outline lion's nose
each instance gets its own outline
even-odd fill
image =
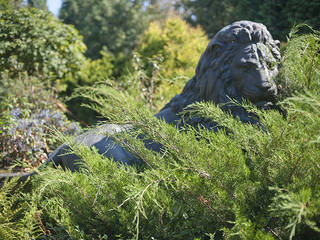
[[[273,90],[274,86],[276,88],[275,84],[272,80],[272,77],[270,73],[267,69],[263,69],[265,70],[259,71],[259,78],[258,78],[260,82],[259,87],[261,90],[268,91]]]
[[[261,82],[261,83],[259,87],[263,90],[268,90],[271,86],[272,88],[272,84],[268,81],[265,81]]]

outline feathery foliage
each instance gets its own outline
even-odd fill
[[[101,155],[94,149],[73,143],[72,139],[63,139],[79,157],[80,171],[76,173],[48,167],[31,180],[32,187],[29,193],[11,197],[11,202],[22,199],[29,203],[16,218],[14,205],[8,205],[3,223],[10,223],[3,234],[4,239],[10,239],[17,226],[21,226],[19,232],[35,238],[34,229],[40,229],[41,236],[37,238],[56,239],[212,239],[308,239],[315,240],[320,238],[320,109],[320,97],[317,89],[312,89],[318,85],[317,68],[312,68],[310,80],[304,76],[310,74],[304,64],[310,64],[309,58],[319,51],[317,47],[312,47],[298,55],[297,65],[289,64],[289,57],[285,58],[281,76],[286,76],[289,66],[294,71],[304,71],[304,74],[295,74],[286,79],[288,85],[297,90],[281,103],[287,114],[286,118],[276,110],[263,111],[247,103],[242,107],[256,115],[262,127],[244,123],[211,103],[197,103],[190,106],[184,114],[196,115],[207,121],[215,121],[221,130],[214,132],[200,127],[196,129],[190,126],[179,129],[155,118],[144,102],[126,92],[113,88],[107,83],[82,89],[79,93],[88,100],[91,108],[98,112],[110,123],[129,124],[133,127],[128,131],[112,135],[113,140],[141,159],[143,164],[136,166],[121,165]],[[145,147],[142,138],[161,145],[160,151],[154,152]],[[289,43],[295,43],[300,46],[299,42],[307,39],[311,46],[317,43],[306,36],[291,39]],[[1,197],[9,195],[7,189],[13,189],[9,182],[0,189]],[[36,212],[38,217],[30,220],[28,225],[18,225],[28,216],[34,216]],[[292,56],[297,49],[288,47],[284,56]]]
[[[10,182],[6,182],[0,189],[0,239],[29,239],[33,237],[37,237],[41,236],[41,230],[38,226],[38,223],[36,215],[40,215],[36,210],[32,202],[26,201],[28,195],[23,194],[26,184],[21,185],[17,185],[17,181],[11,180]]]
[[[283,89],[287,96],[306,90],[315,94],[319,96],[320,82],[320,32],[312,29],[309,25],[301,24],[294,27],[291,31],[289,35],[289,40],[286,46],[283,59],[283,70],[280,76],[280,81],[285,89]],[[301,34],[303,32],[306,34]],[[307,34],[304,32],[308,32]]]
[[[88,239],[101,237],[105,235],[112,239],[142,238],[169,239],[204,238],[208,234],[215,234],[216,239],[224,238],[229,239],[268,239],[287,238],[294,235],[299,239],[316,239],[320,236],[318,230],[320,204],[318,200],[320,190],[317,184],[320,180],[319,169],[320,154],[319,150],[319,111],[313,111],[312,107],[315,103],[320,104],[319,97],[312,96],[301,98],[296,97],[286,100],[288,118],[284,119],[282,115],[275,111],[260,111],[252,106],[246,106],[258,115],[265,130],[248,124],[244,124],[210,103],[199,103],[191,106],[192,113],[214,121],[228,130],[228,135],[223,130],[215,133],[205,129],[196,130],[187,126],[181,131],[154,118],[151,113],[142,106],[138,107],[131,97],[113,90],[108,87],[104,90],[100,87],[89,92],[97,110],[112,107],[113,114],[108,115],[110,122],[134,125],[134,131],[113,136],[115,142],[122,145],[143,160],[144,164],[139,167],[120,165],[87,148],[71,144],[75,152],[85,163],[79,174],[50,169],[33,181],[34,194],[40,198],[35,202],[46,218],[46,223],[52,235],[63,233],[73,239]],[[155,153],[145,148],[141,139],[135,138],[142,133],[147,138],[161,144],[162,152]],[[125,102],[129,104],[119,104]]]

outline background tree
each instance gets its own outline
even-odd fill
[[[255,0],[243,0],[238,2],[237,9],[237,14],[240,18],[258,22],[265,24],[272,35],[276,39],[285,40],[286,36],[289,32],[292,26],[288,21],[285,11],[285,7],[288,1],[286,0],[273,1],[269,0],[265,1],[261,0],[253,1]]]
[[[288,20],[288,21],[291,25],[296,24],[302,23],[303,22],[308,24],[314,28],[319,30],[320,28],[320,1],[316,0],[307,1],[289,0],[286,5],[284,11],[285,16]]]
[[[28,0],[28,6],[33,7],[44,10],[48,10],[46,0]]]
[[[286,40],[286,36],[294,25],[301,23],[306,23],[310,25],[315,29],[319,29],[320,25],[320,17],[319,13],[320,9],[320,2],[316,0],[307,1],[287,0],[281,0],[275,1],[269,0],[265,1],[261,0],[242,0],[238,2],[237,9],[237,15],[242,18],[254,21],[261,22],[267,26],[274,38],[279,39],[283,41]],[[255,6],[254,8],[251,6]]]
[[[209,36],[213,35],[220,29],[236,20],[248,20],[260,22],[266,25],[275,39],[286,40],[286,36],[294,25],[304,22],[316,29],[320,27],[320,2],[317,0],[306,1],[290,0],[280,0],[276,1],[272,0],[240,0],[242,1],[228,0],[221,1],[213,0],[180,0],[182,1],[177,1],[176,8],[182,10],[185,18],[189,22],[194,25],[200,24],[205,30]]]
[[[99,52],[102,50],[109,52],[116,56],[120,54],[126,55],[130,53],[135,46],[140,35],[147,26],[147,18],[143,11],[143,1],[139,0],[135,1],[119,0],[121,1],[111,0],[85,0],[81,1],[73,0],[64,0],[60,12],[59,16],[62,20],[65,23],[74,25],[84,37],[84,41],[87,46],[87,50],[86,55],[91,58],[95,59],[101,56]]]
[[[15,8],[20,7],[22,6],[22,2],[24,1],[20,0],[0,0],[0,10],[6,9],[9,8]]]
[[[28,1],[20,0],[0,0],[0,9],[14,8],[18,8],[26,6],[33,7],[44,10],[48,10],[46,2],[46,0],[26,0]]]
[[[140,85],[141,89],[139,95],[143,92],[148,100],[153,102],[152,106],[158,111],[175,95],[179,93],[185,84],[195,73],[195,69],[202,53],[207,45],[209,40],[201,27],[194,28],[177,16],[171,16],[162,24],[156,21],[151,23],[140,40],[138,48],[136,49],[140,66],[147,77],[141,78]]]
[[[64,90],[68,87],[74,86],[77,79],[77,75],[85,60],[83,53],[86,48],[81,37],[75,29],[71,26],[64,25],[51,14],[45,11],[40,11],[34,8],[23,8],[16,10],[12,9],[1,11],[0,32],[0,72],[7,71],[12,74],[16,75],[21,72],[25,72],[30,76],[36,76],[51,80],[60,90]]]
[[[236,18],[235,12],[236,6],[237,1],[233,0],[226,0],[222,1],[216,0],[182,0],[176,2],[176,8],[183,12],[185,18],[190,24],[194,25],[201,25],[209,36],[213,35],[223,27],[233,22]]]
[[[177,14],[177,12],[175,9],[175,5],[176,1],[172,0],[145,0],[145,5],[148,6],[146,10],[147,13],[149,17],[152,21],[164,22],[164,20],[174,13]]]

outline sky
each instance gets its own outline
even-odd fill
[[[47,5],[49,9],[54,15],[58,16],[58,13],[62,3],[62,0],[47,0]]]

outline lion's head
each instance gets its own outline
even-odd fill
[[[181,93],[173,98],[165,107],[162,111],[170,108],[171,111],[177,113],[190,104],[199,101],[211,101],[216,104],[227,103],[230,99],[234,99],[240,102],[246,98],[259,107],[266,107],[273,104],[277,93],[277,88],[272,79],[278,74],[278,65],[280,58],[279,41],[273,40],[271,35],[263,24],[247,21],[238,21],[221,29],[211,40],[201,57],[197,67],[195,76],[188,82]],[[159,116],[163,116],[160,111]]]

